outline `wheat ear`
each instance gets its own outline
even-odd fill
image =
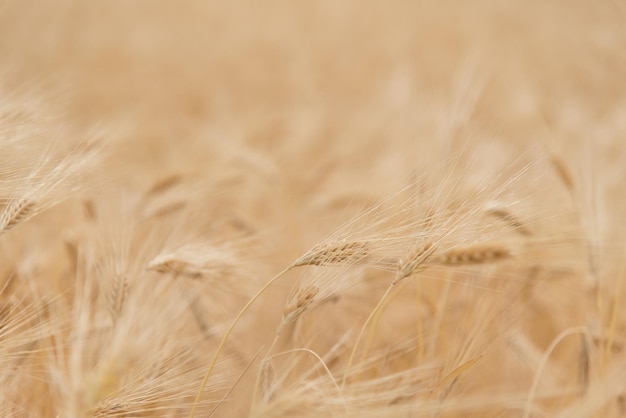
[[[436,248],[433,244],[429,242],[413,251],[406,257],[398,262],[398,269],[395,281],[399,281],[412,275],[418,272],[425,260],[429,258]],[[381,316],[389,301],[393,299],[393,296],[383,303],[373,319],[373,323],[371,328],[361,356],[361,363],[365,359],[369,350]],[[418,320],[418,328],[421,329],[421,324]]]
[[[512,257],[511,250],[505,245],[497,243],[489,243],[487,244],[478,244],[465,247],[455,248],[432,256],[429,261],[429,264],[435,264],[447,266],[457,266],[477,264],[484,264],[498,261]]]
[[[111,316],[114,324],[116,323],[123,308],[128,294],[128,277],[124,274],[118,274],[113,281],[111,289],[108,296],[108,305]]]
[[[5,232],[13,228],[27,219],[33,214],[35,206],[34,202],[30,200],[22,198],[7,205],[0,216],[0,234]]]
[[[410,276],[416,273],[426,260],[430,258],[436,248],[432,243],[427,243],[422,247],[418,248],[412,252],[406,257],[398,262],[398,266],[397,275],[395,280],[398,281]]]
[[[505,208],[494,207],[487,210],[487,214],[491,216],[495,217],[501,220],[507,224],[515,230],[520,234],[526,236],[532,235],[531,231],[528,228],[517,216]]]
[[[287,305],[284,311],[282,323],[278,331],[279,334],[283,326],[290,322],[294,321],[308,309],[312,304],[316,295],[319,293],[319,287],[315,286],[310,286],[298,290],[295,301]]]
[[[260,370],[258,371],[252,397],[252,402],[253,408],[256,403],[257,397],[257,393],[258,389],[264,387],[264,382],[269,376],[267,372],[266,368],[271,367],[273,372],[273,366],[271,366],[271,355],[275,347],[278,342],[280,335],[280,331],[282,327],[282,323],[278,331],[277,331],[264,359],[263,359]],[[271,377],[275,378],[275,375]]]
[[[340,242],[323,243],[315,246],[309,251],[293,263],[292,267],[309,265],[320,266],[327,266],[339,264],[345,262],[357,262],[366,258],[370,253],[370,246],[367,242],[355,241],[338,241]]]
[[[161,179],[152,185],[145,194],[148,197],[160,194],[172,188],[177,185],[181,182],[182,178],[179,174],[172,174]]]
[[[575,190],[575,185],[574,178],[566,163],[563,158],[556,154],[552,154],[550,157],[550,162],[554,170],[563,184],[567,189],[570,194],[574,194]]]

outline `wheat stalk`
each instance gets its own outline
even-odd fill
[[[271,279],[251,298],[247,302],[234,319],[222,338],[213,356],[202,381],[191,410],[189,418],[194,418],[202,396],[219,356],[224,348],[226,342],[232,333],[239,321],[257,299],[274,283],[290,270],[291,267],[287,267]]]

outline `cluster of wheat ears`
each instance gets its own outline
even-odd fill
[[[97,417],[617,417],[626,415],[626,144],[626,7],[622,0],[505,2],[492,0],[306,2],[61,0],[52,2],[0,1],[0,417]]]

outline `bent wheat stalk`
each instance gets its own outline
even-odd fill
[[[382,315],[389,304],[397,295],[401,293],[409,282],[405,281],[398,287],[396,292],[389,297],[388,297],[374,316],[372,325],[370,330],[362,353],[360,357],[360,361],[362,364],[365,360],[372,344]]]
[[[366,330],[372,320],[376,315],[376,314],[381,308],[392,290],[399,281],[395,280],[388,287],[376,306],[372,311],[366,320],[360,331],[356,341],[350,355],[341,383],[340,387],[342,392],[344,391],[345,385],[356,354],[356,352]]]
[[[542,373],[546,367],[550,357],[556,348],[566,337],[579,334],[585,338],[589,338],[588,333],[588,328],[584,326],[580,326],[578,327],[572,327],[564,330],[558,335],[555,338],[547,348],[542,358],[539,366],[536,372],[525,404],[523,418],[529,418],[531,414],[532,404],[539,386],[540,380]]]
[[[218,358],[232,332],[242,317],[252,305],[268,288],[290,270],[294,266],[289,266],[283,270],[266,283],[246,304],[239,312],[227,330],[219,344],[206,372],[198,392],[195,399],[190,413],[189,418],[194,418],[203,393],[214,368]]]
[[[251,366],[255,361],[261,353],[262,349],[257,351],[257,352],[247,364],[235,382],[231,386],[221,399],[213,409],[208,416],[208,418],[211,418],[230,395],[235,388],[240,382]]]

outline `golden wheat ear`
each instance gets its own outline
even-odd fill
[[[128,278],[126,274],[117,274],[113,280],[109,291],[106,296],[107,305],[114,324],[116,323],[123,310],[128,294]]]
[[[504,244],[500,243],[488,243],[484,244],[479,244],[455,248],[441,253],[435,254],[430,258],[429,263],[439,265],[452,267],[457,266],[491,263],[511,258],[513,254],[510,248]]]
[[[218,279],[236,272],[241,269],[238,266],[240,261],[239,256],[231,246],[221,245],[214,245],[204,242],[198,242],[181,245],[173,249],[162,251],[148,263],[147,270],[165,274],[170,274],[176,277],[184,277],[192,279]]]
[[[10,196],[3,199],[5,203],[0,211],[0,235],[15,228],[41,212],[57,204],[71,194],[78,191],[83,181],[82,177],[96,160],[100,149],[92,143],[88,143],[71,150],[68,154],[61,157],[55,157],[50,150],[46,150],[39,157],[35,165],[26,172],[11,173],[17,178],[1,188],[0,193]]]
[[[320,291],[319,287],[315,286],[311,286],[301,289],[299,289],[293,302],[287,305],[283,313],[283,322],[290,322],[294,321],[308,309],[312,306],[315,297]]]
[[[395,281],[398,281],[415,274],[430,257],[437,248],[431,243],[426,243],[423,247],[419,247],[404,258],[398,262],[398,268]]]
[[[520,235],[527,236],[531,236],[532,233],[528,226],[516,215],[510,210],[505,207],[501,207],[496,205],[489,205],[486,211],[487,215],[488,215],[501,220],[504,223],[510,226],[513,230],[517,231]]]
[[[353,264],[365,260],[371,253],[371,246],[368,242],[352,241],[341,241],[337,242],[322,243],[315,246],[292,264],[292,267],[304,266],[308,265],[315,266],[329,266],[341,264]]]
[[[3,233],[8,231],[35,215],[36,211],[36,206],[34,202],[28,199],[20,198],[9,202],[3,209],[0,215],[0,235]]]

